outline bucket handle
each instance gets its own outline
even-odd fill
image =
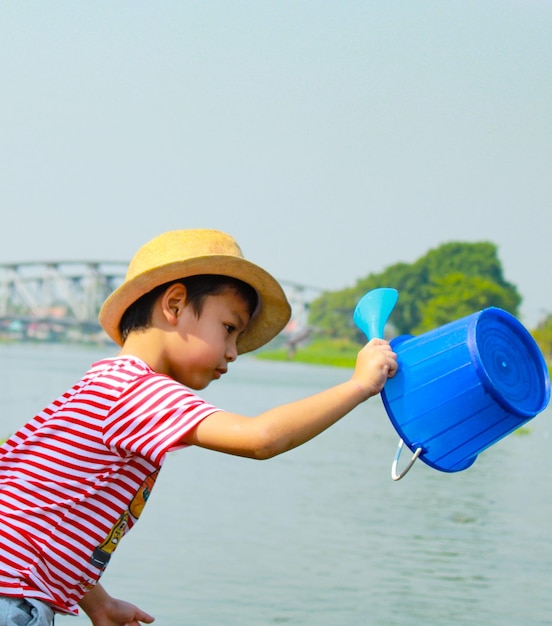
[[[417,448],[408,464],[401,472],[397,474],[397,467],[400,456],[404,445],[404,442],[401,437],[398,444],[396,454],[393,463],[392,462],[391,475],[393,480],[397,481],[404,477],[412,467],[415,462],[423,451],[422,447]]]

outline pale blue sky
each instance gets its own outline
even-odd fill
[[[497,243],[506,278],[517,285],[523,297],[522,320],[530,326],[552,307],[551,275],[552,263],[552,4],[549,0],[211,1],[45,1],[5,0],[0,4],[0,73],[1,79],[0,204],[5,226],[0,230],[0,262],[36,259],[129,259],[139,245],[161,232],[172,228],[215,227],[234,234],[247,256],[280,278],[333,289],[351,286],[358,278],[400,261],[411,262],[445,241],[490,241]]]

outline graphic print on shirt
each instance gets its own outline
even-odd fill
[[[123,512],[108,534],[104,541],[95,548],[90,560],[91,564],[101,570],[105,569],[110,559],[126,530],[130,520],[133,523],[138,520],[150,495],[160,470],[158,469],[146,478],[130,503],[128,509]]]

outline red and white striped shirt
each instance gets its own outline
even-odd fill
[[[77,605],[83,595],[96,584],[121,536],[131,528],[141,513],[167,452],[182,446],[181,439],[203,419],[218,410],[169,377],[157,374],[140,360],[132,357],[120,357],[95,363],[80,381],[36,416],[0,447],[0,595],[32,597],[48,602],[61,612],[78,613]]]

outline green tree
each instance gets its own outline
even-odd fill
[[[332,339],[339,338],[345,338],[353,340],[357,338],[358,331],[354,326],[352,318],[352,312],[358,300],[356,290],[352,288],[348,288],[340,291],[327,292],[312,302],[309,308],[309,325],[315,328],[319,332]]]
[[[422,315],[419,325],[411,331],[417,335],[455,320],[487,307],[494,306],[507,310],[515,308],[517,303],[511,291],[489,279],[478,276],[467,276],[459,272],[455,272],[436,279],[430,287],[429,296],[422,310]]]
[[[353,327],[352,316],[357,301],[368,291],[377,287],[395,287],[399,293],[399,299],[390,320],[396,334],[407,334],[441,325],[441,321],[451,321],[490,305],[503,308],[516,316],[521,299],[515,286],[505,280],[495,245],[489,242],[468,243],[450,242],[432,250],[412,264],[398,263],[388,267],[381,273],[371,274],[359,280],[355,286],[339,291],[326,293],[311,304],[310,324],[325,332],[328,336],[354,338],[359,341],[363,340],[360,332]]]
[[[532,332],[533,337],[539,346],[549,366],[552,362],[552,314],[548,314],[543,321],[542,320]]]

